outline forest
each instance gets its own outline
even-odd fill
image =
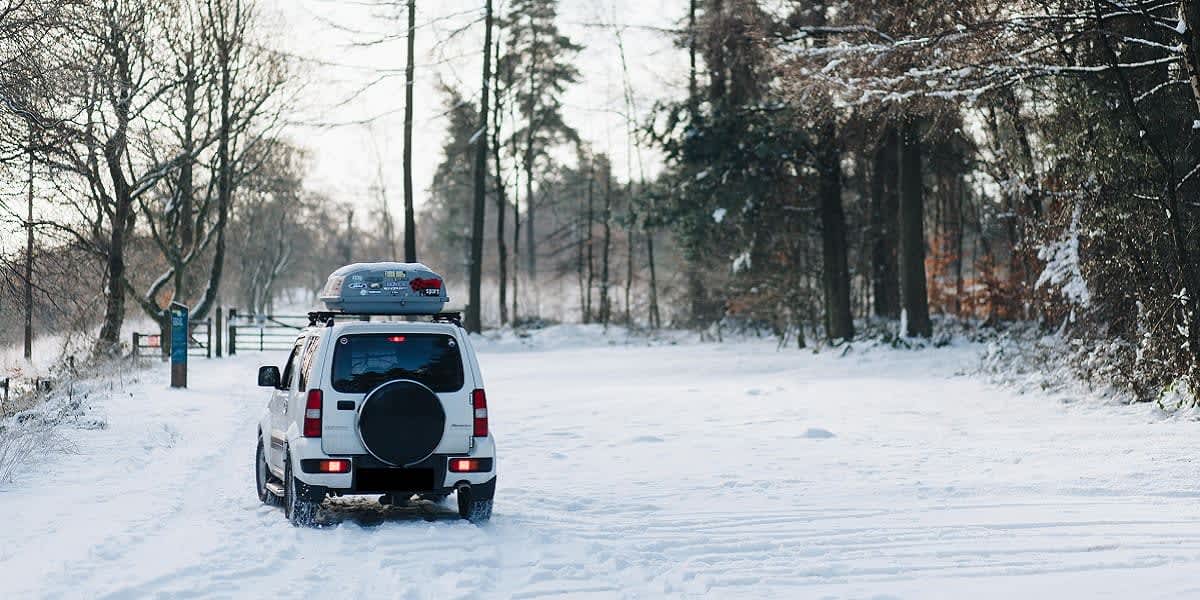
[[[335,267],[358,260],[422,261],[448,276],[472,331],[565,322],[725,332],[758,330],[794,347],[841,347],[865,338],[918,347],[944,325],[994,332],[1018,325],[1065,337],[1081,377],[1100,376],[1140,400],[1153,400],[1168,390],[1200,391],[1200,201],[1200,2],[1193,0],[926,0],[684,0],[662,3],[674,25],[656,29],[688,67],[674,98],[647,103],[624,78],[622,159],[582,135],[564,108],[564,94],[589,76],[575,61],[583,46],[565,32],[557,0],[482,0],[457,32],[474,43],[470,85],[447,79],[438,98],[414,97],[415,36],[432,35],[424,3],[375,1],[406,52],[404,164],[402,199],[380,195],[365,206],[307,184],[310,147],[287,133],[309,64],[275,45],[269,7],[255,0],[2,0],[0,4],[0,314],[0,344],[31,347],[36,335],[70,333],[87,338],[93,356],[128,353],[122,328],[133,318],[166,325],[168,304],[180,300],[200,319],[224,305],[268,314],[290,290],[314,290]],[[423,203],[415,202],[412,127],[414,102],[439,104],[446,131]],[[632,24],[609,23],[621,72],[645,58],[621,38]]]

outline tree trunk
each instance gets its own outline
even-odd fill
[[[488,138],[486,134],[476,135],[476,150],[474,174],[474,199],[471,243],[470,288],[466,319],[466,330],[478,333],[482,330],[481,317],[481,290],[483,242],[485,219],[487,160]],[[486,132],[488,127],[491,75],[491,63],[492,29],[493,21],[491,0],[485,0],[485,30],[480,116],[480,132]]]
[[[134,218],[132,190],[124,172],[129,116],[129,103],[118,100],[115,104],[117,125],[113,135],[104,143],[103,154],[109,178],[112,182],[112,194],[113,208],[106,260],[105,312],[95,349],[97,354],[114,355],[119,351],[121,330],[125,314],[125,275],[124,246],[132,227]],[[118,76],[117,90],[123,98],[128,96],[130,83],[128,79]],[[127,65],[120,61],[119,73],[128,73]]]
[[[826,135],[817,158],[819,174],[819,195],[823,254],[822,267],[826,320],[826,333],[830,340],[849,340],[853,338],[854,330],[850,304],[850,284],[848,266],[845,218],[842,201],[841,152],[833,124],[824,128]]]
[[[923,211],[922,152],[919,134],[919,124],[915,121],[903,123],[901,132],[899,185],[900,189],[899,210],[899,264],[902,305],[908,325],[903,335],[929,337],[932,332],[928,309],[925,264],[925,248]]]
[[[536,250],[534,225],[535,203],[533,191],[533,177],[532,136],[527,140],[526,153],[524,162],[525,168],[525,179],[526,211],[525,218],[527,230],[526,257],[529,282],[536,295],[537,284],[536,279],[536,261],[534,257]],[[536,316],[536,300],[535,303],[535,312],[533,316]]]
[[[173,299],[182,302],[188,292],[189,286],[184,258],[195,242],[195,232],[192,218],[194,202],[194,154],[195,150],[194,131],[197,108],[197,93],[201,83],[197,78],[193,52],[189,51],[185,57],[185,63],[182,150],[188,157],[180,166],[177,184],[179,200],[175,218],[179,224],[179,246],[167,252],[175,270]],[[157,305],[157,299],[150,300]]]
[[[132,201],[129,196],[128,186],[122,178],[120,184],[114,183],[114,199],[116,203],[108,243],[106,262],[105,309],[104,317],[96,345],[96,353],[112,355],[116,354],[120,345],[120,334],[125,312],[125,290],[123,282],[125,277],[124,247],[129,224],[132,220]]]
[[[32,128],[31,126],[28,153],[28,177],[26,231],[27,235],[26,252],[24,270],[25,279],[24,284],[24,338],[23,357],[28,360],[32,358],[32,349],[33,329],[32,325],[33,297],[32,291],[34,238],[33,210],[34,188],[34,154]]]
[[[898,202],[896,186],[898,175],[897,161],[898,157],[896,129],[889,127],[880,146],[875,152],[871,179],[872,259],[872,285],[875,315],[887,318],[898,318],[900,313],[899,282],[897,267],[897,246]]]
[[[217,148],[217,222],[213,225],[216,232],[214,252],[207,285],[202,298],[197,306],[192,307],[190,318],[198,321],[204,319],[212,307],[216,305],[222,278],[226,247],[226,231],[233,200],[235,159],[232,154],[234,120],[242,117],[233,114],[234,77],[238,67],[235,59],[242,44],[248,43],[245,37],[245,13],[240,4],[236,2],[230,13],[224,13],[229,7],[222,7],[217,29],[217,63],[219,70],[219,128]],[[226,25],[225,19],[233,19]]]
[[[710,101],[714,103],[722,101],[726,93],[726,66],[725,47],[723,43],[718,43],[714,45],[711,59],[706,53],[705,57],[709,62],[709,74],[710,78],[709,95]],[[714,16],[719,19],[723,19],[723,0],[711,0],[710,5],[706,10],[706,14],[711,18]]]
[[[603,238],[601,256],[600,311],[600,320],[607,328],[611,315],[611,305],[609,296],[610,276],[611,215],[611,186],[612,176],[610,167],[606,167],[604,173],[605,183],[603,219]]]
[[[632,325],[631,295],[633,282],[634,272],[633,266],[635,253],[636,243],[634,237],[635,226],[634,226],[632,215],[626,224],[627,254],[624,293],[624,319],[626,327]],[[632,197],[629,202],[632,203]]]
[[[694,123],[697,117],[699,108],[699,95],[697,79],[697,38],[696,17],[698,0],[689,0],[688,29],[689,70],[688,91],[688,101],[689,115]]]
[[[595,180],[594,159],[590,159],[588,181],[586,219],[586,269],[587,273],[586,294],[584,317],[584,323],[590,323],[593,317],[592,292],[595,285],[594,250],[594,186]]]
[[[652,330],[661,327],[660,312],[658,303],[657,282],[654,243],[654,231],[648,227],[645,230],[646,237],[648,265],[650,278],[649,285],[649,323]]]
[[[403,184],[405,211],[405,262],[417,262],[412,164],[413,96],[414,80],[414,44],[416,28],[415,22],[416,0],[408,0],[407,12],[408,22],[407,41],[405,107],[403,163]],[[484,98],[483,106],[486,112],[487,100]],[[489,50],[485,49],[485,55]],[[487,87],[485,82],[485,92]]]
[[[512,266],[513,270],[512,275],[512,305],[511,318],[515,324],[519,319],[519,284],[520,262],[520,241],[521,223],[518,198],[514,198],[513,209],[513,249]]]
[[[535,207],[536,203],[533,193],[533,174],[535,157],[534,152],[534,142],[536,134],[535,119],[535,102],[531,101],[527,105],[526,124],[526,144],[524,157],[526,195],[527,254],[528,276],[529,282],[536,295],[537,285],[536,268]],[[530,22],[533,39],[532,49],[533,53],[531,64],[538,65],[539,57],[536,51],[538,29],[533,27],[533,15],[530,15]],[[535,77],[531,74],[528,78],[529,97],[534,99],[536,88]],[[537,316],[536,311],[537,305],[535,300],[535,312],[533,316]]]
[[[956,193],[956,203],[955,246],[956,250],[955,263],[955,315],[961,318],[963,309],[964,283],[963,276],[964,254],[964,231],[965,227],[963,214],[964,208],[964,198],[966,194],[966,186],[961,175],[957,178]]]
[[[1180,8],[1179,13],[1185,25],[1185,31],[1183,35],[1183,51],[1192,99],[1198,113],[1200,113],[1200,28],[1200,0],[1180,0]]]
[[[505,222],[507,211],[506,187],[504,182],[500,149],[501,145],[501,118],[502,114],[499,77],[500,69],[497,68],[493,82],[493,113],[492,136],[493,158],[495,173],[497,220],[496,238],[497,242],[498,274],[498,302],[500,325],[508,324],[507,287],[507,272],[508,254],[505,236]],[[498,34],[493,49],[493,56],[499,61],[500,42]]]
[[[584,228],[582,223],[577,223],[575,227],[576,259],[576,269],[578,292],[578,298],[581,322],[586,323],[585,315],[586,313],[586,282],[584,265],[585,249],[585,245]]]

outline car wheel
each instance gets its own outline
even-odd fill
[[[315,517],[320,504],[307,498],[307,487],[293,476],[290,459],[285,464],[285,490],[284,501],[285,517],[296,527],[309,527],[315,525]]]
[[[255,469],[257,493],[260,501],[269,506],[279,506],[282,500],[267,488],[267,483],[273,479],[267,464],[262,439],[260,438],[257,445],[256,458],[256,465]]]
[[[487,522],[491,516],[493,505],[493,499],[472,499],[469,490],[461,489],[457,492],[458,508],[460,517],[476,524],[481,524]]]

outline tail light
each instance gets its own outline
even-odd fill
[[[469,472],[488,472],[492,470],[493,458],[451,458],[448,464],[449,471],[458,473]]]
[[[318,471],[322,473],[348,473],[350,470],[350,461],[346,460],[321,460],[318,464]]]
[[[473,428],[475,437],[488,437],[488,415],[487,410],[486,395],[484,389],[475,389],[472,393],[472,402],[474,411]]]
[[[323,395],[321,389],[312,389],[308,391],[303,423],[303,437],[321,437],[322,429],[322,411]]]

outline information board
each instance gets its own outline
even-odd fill
[[[189,308],[181,303],[173,302],[170,307],[171,333],[171,388],[187,388],[187,367],[189,328]]]

